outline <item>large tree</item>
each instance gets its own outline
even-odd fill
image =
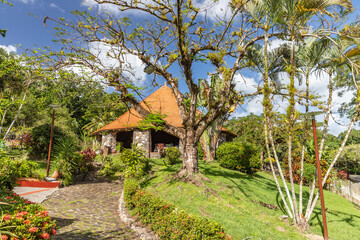
[[[165,80],[171,88],[178,104],[183,127],[177,128],[165,122],[162,127],[167,132],[179,137],[183,147],[184,154],[182,167],[178,173],[180,177],[190,176],[199,171],[198,164],[197,144],[204,131],[216,120],[228,113],[230,108],[245,95],[234,92],[234,78],[240,69],[248,47],[263,38],[262,32],[254,31],[254,23],[247,20],[247,13],[240,7],[231,9],[223,6],[227,13],[222,16],[207,15],[210,6],[197,4],[197,1],[170,1],[166,0],[152,1],[127,1],[119,0],[109,1],[95,0],[99,5],[106,4],[118,9],[124,17],[120,17],[100,11],[80,12],[75,10],[73,19],[51,19],[59,25],[57,35],[61,50],[55,51],[49,49],[46,61],[55,69],[71,65],[84,66],[93,73],[101,77],[106,84],[115,88],[121,95],[121,100],[129,102],[141,116],[145,118],[150,114],[147,109],[139,104],[139,98],[135,96],[140,91],[139,86],[129,71],[129,66],[127,59],[131,56],[135,56],[145,64],[154,68],[154,82]],[[200,83],[196,78],[208,79],[211,74],[217,74],[223,82],[222,87],[218,89],[210,88],[206,101],[209,107],[200,115],[197,108]],[[107,65],[101,58],[102,54],[90,50],[93,45],[104,46],[107,50],[105,54],[112,66]]]

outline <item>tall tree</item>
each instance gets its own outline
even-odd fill
[[[166,123],[162,126],[164,130],[180,138],[184,154],[182,167],[177,174],[181,177],[192,177],[194,173],[199,172],[198,165],[197,144],[205,129],[217,119],[227,114],[232,106],[241,97],[234,93],[234,77],[242,67],[242,62],[248,47],[263,38],[262,32],[253,32],[254,23],[246,20],[245,13],[241,7],[232,10],[220,20],[215,21],[205,14],[209,6],[196,4],[193,0],[186,1],[178,0],[173,2],[165,0],[155,1],[134,1],[130,2],[122,0],[112,1],[94,0],[99,4],[109,4],[113,7],[121,10],[124,17],[117,18],[104,12],[93,13],[74,11],[75,20],[45,18],[52,20],[58,24],[57,31],[58,42],[61,46],[61,51],[48,50],[47,59],[48,63],[52,63],[53,69],[71,65],[84,66],[97,75],[102,77],[103,81],[121,93],[121,100],[129,102],[141,116],[147,118],[149,111],[141,105],[135,95],[139,90],[138,85],[128,73],[129,69],[126,59],[130,56],[135,56],[147,65],[154,69],[154,81],[165,80],[172,89],[178,104],[183,127],[177,128]],[[223,82],[223,88],[217,89],[219,98],[215,99],[209,96],[208,101],[210,108],[200,116],[197,111],[199,88],[199,82],[194,79],[195,68],[207,67],[213,74],[219,75]],[[108,67],[99,57],[101,53],[90,50],[94,43],[107,49],[105,54],[113,65]],[[145,16],[146,20],[138,17],[130,19],[134,12],[140,16]],[[180,90],[186,88],[190,102]]]

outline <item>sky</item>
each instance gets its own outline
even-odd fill
[[[66,18],[70,16],[70,11],[77,10],[82,11],[95,4],[90,0],[7,0],[15,5],[12,7],[4,4],[0,4],[0,29],[9,29],[5,38],[0,37],[0,47],[12,52],[21,53],[29,49],[37,47],[54,46],[52,41],[54,32],[51,28],[55,27],[49,23],[46,28],[43,23],[43,19],[47,16],[55,18],[62,17]],[[247,92],[255,91],[259,81],[260,76],[256,74],[246,73],[236,75],[237,89]],[[261,97],[258,97],[245,104],[234,113],[233,117],[240,116],[244,116],[251,113],[258,114],[262,113]],[[323,74],[319,76],[315,75],[311,76],[311,89],[322,96],[322,100],[327,99],[327,84],[328,80],[326,75]],[[208,16],[226,14],[226,2],[229,0],[219,0],[216,5],[207,12]],[[337,125],[331,118],[330,127],[330,132],[336,135],[345,130],[346,126]],[[135,69],[139,68],[142,69],[145,67],[140,60],[128,55],[127,59]],[[343,97],[334,96],[335,112],[341,102],[350,100],[352,96],[346,93]],[[149,78],[142,71],[136,71],[137,77],[143,79]],[[277,107],[280,112],[285,112],[285,108],[279,98]],[[196,0],[196,4],[202,5],[211,3],[211,0]],[[347,121],[335,114],[334,116],[336,120],[346,125]],[[276,40],[271,43],[273,48],[280,45],[282,41]],[[353,4],[355,8],[360,8],[360,0],[354,0]],[[113,11],[115,15],[119,13],[115,8],[104,7],[109,11]],[[96,46],[92,46],[94,52],[98,48],[104,51],[106,48],[102,46]],[[285,82],[287,77],[284,77]],[[322,117],[319,117],[320,122]],[[201,75],[199,71],[198,75]]]

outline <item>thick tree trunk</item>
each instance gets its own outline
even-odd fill
[[[182,139],[183,147],[183,164],[181,168],[178,172],[178,176],[181,178],[191,178],[194,174],[199,172],[198,165],[198,158],[197,143],[195,140],[195,131],[191,129],[187,129],[184,139]]]

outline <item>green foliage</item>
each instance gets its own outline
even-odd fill
[[[216,152],[216,157],[219,162],[221,166],[229,169],[238,170],[249,174],[253,174],[258,171],[261,165],[260,159],[257,153],[257,149],[252,146],[251,144],[247,143],[231,142],[227,142],[229,143],[224,143],[220,145]]]
[[[159,198],[138,188],[139,184],[133,179],[126,179],[124,185],[124,193],[125,191],[124,199],[126,203],[126,206],[140,218],[142,223],[147,225],[162,239],[233,239],[228,235],[226,235],[223,227],[219,224],[213,221],[193,215],[191,215],[185,211],[177,208],[173,205],[166,203]]]
[[[45,157],[48,153],[49,151],[49,147],[51,128],[51,124],[44,124],[33,128],[32,133],[32,142],[30,146],[31,148],[30,153],[34,155]],[[53,143],[57,142],[66,137],[66,136],[60,128],[56,126],[54,126],[53,133]]]
[[[52,235],[56,235],[55,225],[56,227],[55,221],[51,219],[46,210],[38,204],[33,203],[24,199],[18,195],[11,191],[5,191],[0,189],[0,198],[5,204],[0,204],[0,233],[1,239],[26,239],[31,240],[46,239],[50,239]]]
[[[168,165],[172,165],[176,164],[179,160],[181,155],[180,150],[176,147],[169,147],[165,149],[166,154],[166,158],[165,156]]]
[[[360,130],[354,129],[352,129],[348,137],[346,144],[347,147],[349,145],[360,144]],[[338,137],[341,141],[345,138],[346,132],[345,130],[344,132],[340,133]]]
[[[59,140],[58,140],[54,146],[54,157],[53,168],[59,171],[61,176],[62,181],[65,186],[72,184],[73,180],[73,176],[81,172],[87,172],[87,167],[84,163],[83,156],[81,153],[76,153],[77,148],[71,138],[64,138]]]
[[[200,143],[198,143],[198,148],[197,146],[198,152],[198,158],[199,160],[203,160],[204,156],[204,150],[202,148]]]
[[[125,170],[125,166],[120,157],[121,156],[106,156],[102,158],[103,165],[100,171],[100,175],[103,176],[108,177],[111,179],[115,178],[116,173],[119,172],[124,172]]]
[[[150,160],[145,157],[144,152],[135,145],[133,145],[133,149],[132,150],[128,149],[124,149],[120,156],[121,161],[123,162],[126,167],[125,168],[125,176],[128,177],[140,178],[146,176],[149,171],[151,166],[150,165],[149,161]]]
[[[163,130],[163,126],[165,122],[164,118],[166,118],[166,115],[158,113],[149,113],[146,118],[145,118],[139,122],[139,128],[143,130],[153,129],[157,131],[162,130]]]
[[[358,144],[356,145],[350,145],[345,147],[342,153],[336,163],[335,167],[339,170],[345,170],[349,172],[351,174],[360,174],[360,145]]]
[[[7,189],[11,190],[16,184],[18,178],[23,177],[28,177],[32,175],[34,171],[39,167],[36,163],[32,162],[22,159],[11,159],[7,157],[1,157],[0,162],[0,189]]]

